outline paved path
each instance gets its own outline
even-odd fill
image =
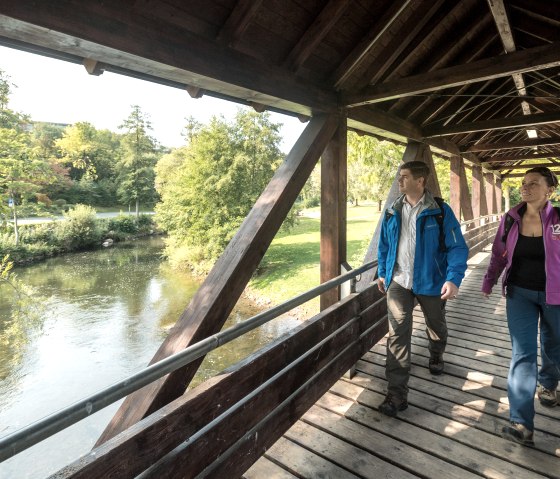
[[[50,217],[38,217],[22,218],[18,218],[18,225],[34,224],[38,224],[53,221],[57,221],[65,218],[61,215]],[[135,215],[135,212],[129,212],[124,211],[120,212],[115,212],[97,213],[96,216],[98,218],[110,218],[119,216],[120,214],[129,215]],[[154,214],[154,212],[140,212],[140,214]],[[12,222],[11,220],[8,222]]]

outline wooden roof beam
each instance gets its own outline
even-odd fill
[[[484,163],[493,164],[516,161],[525,160],[531,160],[549,158],[555,158],[560,157],[560,150],[553,150],[548,152],[543,152],[529,153],[520,155],[504,156],[492,158],[492,157],[483,160]]]
[[[318,45],[342,16],[349,3],[349,0],[330,0],[312,24],[289,54],[284,63],[285,67],[292,71],[297,71]]]
[[[510,170],[519,169],[526,170],[537,167],[548,167],[546,168],[555,167],[560,167],[560,162],[553,162],[551,163],[528,164],[519,165],[499,166],[491,166],[490,169],[494,171],[499,170]]]
[[[335,111],[338,104],[337,95],[333,91],[316,84],[305,82],[283,68],[262,62],[244,53],[223,47],[219,43],[170,25],[156,36],[161,27],[156,19],[131,16],[126,8],[119,2],[106,2],[102,5],[95,2],[81,2],[79,8],[71,8],[73,1],[67,2],[3,2],[0,17],[0,35],[24,42],[31,38],[43,48],[62,52],[83,58],[95,58],[115,68],[123,69],[129,72],[149,72],[155,78],[160,78],[184,85],[204,86],[204,90],[239,99],[247,99],[293,113],[306,115],[327,111]],[[111,31],[109,46],[105,25],[126,21],[127,29],[117,28]],[[181,38],[181,43],[177,42],[176,38]]]
[[[430,145],[436,154],[445,156],[456,155],[460,155],[470,162],[476,164],[480,164],[478,157],[472,153],[465,153],[461,154],[457,145],[449,140],[442,138],[424,138],[421,129],[417,126],[410,122],[393,114],[373,108],[356,108],[348,111],[348,127],[356,130],[361,131],[406,144],[410,139]]]
[[[510,178],[523,177],[524,177],[526,173],[509,173],[507,174],[502,174],[502,179]],[[550,170],[557,175],[560,175],[560,169],[552,169],[554,170]]]
[[[262,3],[262,0],[239,0],[233,9],[230,15],[222,27],[217,36],[217,41],[223,45],[232,46],[239,40],[249,25],[258,9]]]
[[[539,138],[537,139],[527,139],[523,141],[515,142],[508,142],[482,143],[473,145],[467,148],[461,148],[461,152],[480,152],[496,150],[529,148],[542,146],[546,146],[560,144],[560,138]]]
[[[331,82],[336,89],[340,89],[343,85],[361,64],[364,59],[383,34],[387,31],[405,8],[410,4],[412,0],[399,0],[391,3],[391,7],[389,7],[382,17],[375,22],[373,26],[356,46],[348,56],[337,68],[331,76]]]
[[[444,136],[470,133],[489,130],[494,130],[514,128],[520,128],[549,123],[556,123],[560,122],[560,111],[553,113],[548,113],[517,117],[494,119],[470,123],[466,123],[443,127],[435,128],[428,128],[424,129],[424,136],[427,138],[438,136]]]
[[[350,92],[343,95],[343,101],[346,106],[353,107],[406,97],[482,81],[489,80],[524,72],[549,68],[560,66],[560,41],[547,45],[502,55],[473,62],[400,79],[366,88],[358,92]]]
[[[433,16],[440,8],[445,0],[438,0],[434,2],[422,2],[419,6],[420,11],[416,11],[409,18],[406,23],[402,26],[401,30],[406,35],[395,35],[390,42],[377,57],[375,62],[369,67],[363,77],[363,81],[356,85],[360,88],[366,87],[369,83],[377,83],[394,63],[402,52],[406,49],[417,35],[426,25]]]
[[[489,7],[493,16],[506,53],[510,53],[516,51],[516,47],[506,9],[503,0],[488,0]],[[526,96],[527,92],[525,83],[521,73],[517,73],[512,76],[517,91],[520,96]],[[524,115],[531,115],[531,110],[529,104],[523,100],[521,107]]]

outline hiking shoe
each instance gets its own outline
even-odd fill
[[[537,395],[540,402],[542,406],[549,407],[555,407],[558,403],[556,388],[550,390],[546,388],[542,385],[538,383],[537,390]]]
[[[430,357],[429,364],[429,370],[431,374],[436,375],[440,375],[443,373],[444,369],[444,362],[442,356],[442,354],[432,353]]]
[[[398,411],[404,411],[409,406],[406,399],[400,401],[396,401],[391,394],[387,394],[384,400],[380,405],[378,409],[383,414],[390,417],[396,417]]]
[[[523,424],[512,422],[507,426],[502,427],[502,437],[505,439],[524,445],[532,446],[534,445],[533,436],[533,431],[528,430]]]

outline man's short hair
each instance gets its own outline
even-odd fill
[[[424,185],[426,185],[430,172],[429,168],[427,164],[421,161],[411,161],[403,163],[400,167],[400,170],[405,169],[409,170],[411,173],[413,178],[416,179],[423,177],[424,179]]]

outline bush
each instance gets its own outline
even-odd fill
[[[101,232],[98,224],[96,220],[96,212],[94,208],[84,205],[76,205],[76,207],[64,214],[65,221],[57,223],[56,235],[59,243],[67,250],[76,250],[87,248],[99,243],[101,239]]]
[[[121,214],[115,218],[111,218],[108,222],[108,230],[118,232],[129,234],[135,234],[138,230],[138,225],[134,217],[130,215],[125,215]]]

